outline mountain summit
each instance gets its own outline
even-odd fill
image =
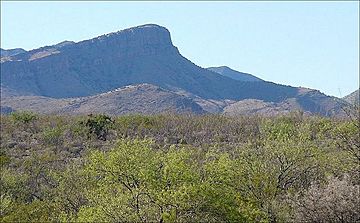
[[[170,33],[165,27],[153,24],[147,24],[103,35],[92,39],[76,42],[67,41],[51,46],[47,46],[11,56],[1,58],[1,86],[2,97],[14,95],[27,96],[31,95],[58,99],[93,96],[129,85],[135,85],[147,83],[175,93],[183,94],[208,106],[214,104],[216,108],[211,110],[220,111],[227,103],[223,103],[224,100],[237,101],[248,99],[254,99],[266,102],[280,103],[289,100],[294,104],[294,108],[325,115],[336,113],[340,109],[344,102],[335,98],[326,96],[318,91],[281,85],[261,80],[252,75],[230,70],[244,78],[236,79],[224,73],[215,72],[199,67],[181,55],[178,50],[172,43]],[[7,95],[10,91],[11,95]]]

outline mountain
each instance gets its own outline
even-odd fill
[[[355,91],[344,97],[343,98],[345,101],[353,105],[358,105],[360,104],[359,93],[359,89]]]
[[[27,52],[23,49],[19,48],[14,49],[10,49],[6,50],[7,49],[1,49],[0,47],[0,53],[1,57],[9,57],[14,56],[18,54],[19,54]]]
[[[28,92],[25,94],[61,98],[74,97],[94,95],[124,86],[133,84],[150,83],[171,90],[181,89],[207,99],[244,99],[250,97],[254,97],[269,101],[277,101],[297,94],[297,89],[268,82],[263,82],[255,84],[250,84],[246,82],[235,81],[197,66],[182,56],[176,47],[172,45],[169,31],[165,28],[157,25],[143,25],[72,44],[61,47],[51,46],[44,47],[14,56],[2,63],[1,70],[2,84],[15,91]],[[257,91],[259,87],[263,91]]]
[[[104,35],[88,40],[77,42],[66,41],[52,46],[46,46],[23,53],[7,57],[1,57],[1,99],[12,96],[43,97],[41,101],[47,101],[52,103],[54,98],[61,104],[63,99],[94,96],[129,85],[136,85],[146,83],[157,86],[173,94],[183,95],[200,105],[204,111],[218,113],[222,112],[225,107],[234,102],[249,99],[254,99],[274,103],[280,103],[286,100],[295,100],[299,107],[303,110],[323,115],[336,114],[345,103],[341,100],[327,96],[315,90],[287,86],[265,81],[245,81],[235,80],[218,73],[199,67],[181,55],[179,51],[172,43],[169,31],[164,27],[152,24],[147,24]],[[25,101],[19,101],[16,103],[25,103]]]
[[[217,73],[222,75],[223,76],[228,77],[235,80],[242,81],[252,82],[255,81],[263,81],[263,80],[255,76],[250,74],[237,71],[230,68],[226,66],[220,66],[218,67],[212,67],[206,68],[209,70]]]
[[[1,113],[7,113],[12,110],[28,110],[45,114],[78,114],[101,113],[112,115],[130,114],[134,113],[145,114],[151,114],[169,112],[174,113],[188,113],[202,114],[206,112],[196,103],[192,100],[186,97],[150,84],[140,84],[127,86],[93,96],[74,98],[70,98],[58,99],[40,96],[21,96],[5,97],[2,102],[2,106],[5,110]]]

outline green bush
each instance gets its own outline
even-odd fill
[[[11,117],[15,123],[28,124],[32,122],[37,119],[37,115],[35,113],[27,111],[18,111],[20,112],[15,112],[11,113]]]
[[[95,135],[98,139],[105,141],[109,132],[109,131],[113,126],[114,122],[111,118],[111,117],[101,114],[99,115],[89,115],[86,121],[81,122],[81,124],[86,126],[88,131],[88,136],[90,139],[91,135]]]
[[[45,142],[51,145],[58,145],[61,141],[62,139],[62,135],[63,131],[61,127],[58,126],[54,128],[47,128],[43,133],[43,135]]]

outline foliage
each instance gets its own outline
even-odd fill
[[[347,176],[343,179],[333,178],[329,178],[326,185],[313,184],[302,196],[298,194],[291,200],[295,210],[294,219],[297,222],[301,221],[310,222],[358,222],[360,219],[360,200],[359,185],[351,185]]]
[[[85,122],[81,122],[81,124],[85,125],[88,129],[88,137],[91,137],[92,133],[93,135],[94,133],[97,138],[98,139],[106,141],[107,136],[111,127],[113,123],[112,119],[108,116],[101,114],[99,115],[89,115],[87,121]]]
[[[33,133],[37,131],[37,129],[35,125],[35,122],[38,118],[37,114],[34,113],[30,111],[18,111],[10,114],[10,117],[13,123],[15,124],[16,128],[19,128],[30,133]]]
[[[21,111],[19,112],[15,112],[11,113],[11,118],[12,118],[14,122],[19,123],[25,124],[29,124],[29,123],[34,121],[37,117],[37,115],[35,113],[27,111]]]
[[[0,165],[1,169],[0,188],[0,222],[196,222],[352,222],[359,219],[359,164],[359,126],[355,119],[334,119],[306,116],[299,113],[270,118],[250,116],[246,117],[229,117],[214,115],[195,116],[191,115],[163,115],[145,116],[137,115],[114,117],[103,115],[93,115],[85,117],[45,116],[21,113],[1,117]]]

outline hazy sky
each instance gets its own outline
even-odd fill
[[[178,47],[181,53],[196,64],[203,67],[225,65],[237,70],[250,73],[269,81],[295,86],[301,86],[318,89],[329,95],[343,96],[357,89],[359,85],[359,2],[216,2],[5,2],[1,1],[1,47],[6,49],[19,47],[27,50],[68,40],[78,41],[91,38],[103,34],[146,23],[154,23],[167,27],[170,31],[174,45]]]

